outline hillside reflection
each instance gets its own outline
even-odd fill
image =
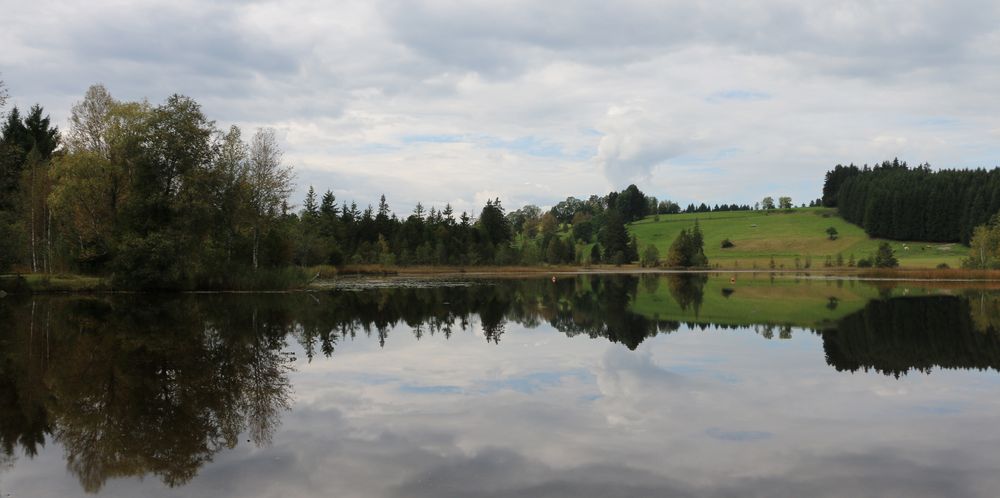
[[[853,300],[840,288],[792,289],[810,299],[793,305],[819,310],[805,319],[761,312],[754,299],[774,300],[767,287],[745,288],[727,285],[716,291],[707,276],[581,276],[557,280],[527,279],[421,287],[391,287],[329,292],[267,295],[193,295],[171,296],[115,295],[89,297],[5,297],[0,304],[0,443],[6,459],[33,458],[49,440],[63,447],[67,466],[89,493],[98,491],[111,478],[153,475],[170,487],[187,484],[216,453],[236,446],[242,437],[256,445],[267,445],[291,403],[292,386],[288,378],[295,359],[289,347],[302,347],[308,360],[333,356],[342,340],[368,337],[382,345],[405,328],[418,339],[476,328],[490,344],[501,344],[508,323],[534,328],[544,324],[564,334],[607,340],[633,350],[648,338],[682,328],[753,328],[764,338],[790,338],[795,330],[811,330],[822,337],[827,362],[838,371],[871,371],[898,377],[912,371],[929,372],[936,368],[1000,370],[1000,296],[982,290],[954,296],[894,297],[883,289]]]

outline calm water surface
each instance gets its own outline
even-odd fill
[[[728,276],[620,276],[424,283],[401,281],[350,284],[329,292],[267,295],[98,296],[4,297],[0,307],[0,497],[69,496],[385,496],[389,497],[502,496],[1000,496],[1000,292],[987,289],[740,276],[735,283]]]

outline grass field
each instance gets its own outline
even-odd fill
[[[786,211],[746,211],[661,215],[658,222],[653,216],[629,224],[629,232],[637,236],[641,252],[649,243],[655,244],[663,258],[669,247],[682,229],[692,227],[697,218],[704,235],[706,255],[713,267],[749,269],[768,269],[772,256],[778,268],[796,269],[796,258],[801,268],[811,259],[811,268],[823,268],[827,256],[834,260],[839,252],[846,264],[852,254],[856,260],[872,255],[882,240],[869,238],[860,227],[847,222],[838,216],[834,210],[825,208],[798,208]],[[902,268],[933,268],[942,263],[956,269],[967,255],[968,248],[959,244],[939,244],[920,242],[890,241]],[[835,240],[829,240],[826,233],[827,227],[834,227],[840,236]],[[726,237],[736,245],[732,248],[722,249],[721,244]]]
[[[29,291],[34,292],[80,292],[106,290],[108,285],[104,278],[87,276],[67,274],[55,274],[51,275],[41,274],[25,274],[20,276],[12,275],[0,275],[0,290],[11,292]]]

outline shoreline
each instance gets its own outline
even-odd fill
[[[72,274],[44,275],[40,274],[0,275],[0,295],[35,294],[80,294],[191,293],[202,294],[225,293],[235,294],[308,292],[336,289],[336,282],[365,280],[472,279],[490,279],[548,277],[565,277],[587,275],[679,275],[692,274],[765,275],[823,280],[841,280],[848,279],[877,282],[918,282],[977,283],[1000,282],[1000,270],[940,269],[921,269],[909,268],[882,269],[832,268],[791,270],[785,269],[702,268],[698,269],[668,268],[644,268],[637,265],[561,266],[432,266],[386,267],[374,265],[358,265],[339,268],[325,267],[318,272],[315,267],[303,269],[314,276],[308,283],[288,289],[230,290],[210,290],[198,289],[178,291],[148,290],[123,290],[111,288],[107,278]]]

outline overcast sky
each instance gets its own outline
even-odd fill
[[[384,191],[395,211],[408,212],[414,203],[470,209],[498,195],[509,209],[528,203],[550,205],[565,197],[602,193],[635,183],[647,193],[681,202],[752,202],[766,195],[791,195],[797,204],[820,196],[823,172],[838,163],[868,163],[892,157],[944,167],[990,167],[1000,165],[1000,7],[997,1],[781,1],[753,4],[743,1],[469,1],[210,2],[182,0],[159,2],[0,0],[0,73],[16,106],[41,103],[63,128],[71,106],[92,83],[103,83],[117,99],[162,101],[173,92],[192,96],[219,126],[274,127],[282,139],[288,162],[298,169],[299,196],[309,184],[366,205]]]

